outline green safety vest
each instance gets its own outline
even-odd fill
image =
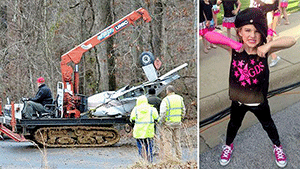
[[[166,104],[166,122],[181,122],[182,115],[183,111],[183,98],[181,96],[174,94],[173,94],[164,98],[163,100]]]
[[[135,123],[133,130],[133,137],[141,139],[142,138],[153,138],[154,136],[154,120],[158,120],[159,117],[158,114],[157,110],[148,104],[142,104],[136,107],[135,107],[131,113],[131,115],[130,120],[133,121],[134,119]]]

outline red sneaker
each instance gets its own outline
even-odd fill
[[[233,143],[229,145],[231,146],[226,145],[222,146],[223,150],[221,156],[220,161],[219,161],[222,166],[224,166],[228,164],[230,162],[231,154],[233,150],[233,144]]]
[[[276,145],[273,145],[274,151],[273,149],[275,156],[276,160],[276,164],[280,167],[285,167],[287,163],[285,154],[284,153],[282,147],[282,146],[281,144],[278,148]]]

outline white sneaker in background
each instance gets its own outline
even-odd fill
[[[281,58],[278,56],[277,55],[276,59],[273,60],[272,58],[272,60],[270,64],[269,63],[270,67],[271,67],[275,66]]]

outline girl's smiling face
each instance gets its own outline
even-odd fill
[[[261,42],[261,33],[256,29],[254,25],[250,24],[242,26],[242,27],[238,33],[238,34],[241,38],[241,39],[245,45],[251,48],[253,48],[258,47],[258,46]]]

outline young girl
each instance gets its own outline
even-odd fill
[[[237,30],[237,34],[239,42],[230,39],[223,35],[216,32],[209,32],[204,36],[207,40],[220,46],[229,51],[232,58],[230,70],[229,83],[229,95],[232,102],[230,119],[227,130],[226,145],[223,146],[223,150],[221,155],[220,164],[224,166],[230,162],[231,154],[233,150],[233,142],[242,123],[244,117],[247,111],[253,112],[267,133],[273,144],[273,148],[277,166],[284,167],[287,163],[286,158],[282,148],[277,129],[271,117],[267,96],[269,81],[269,71],[267,59],[270,54],[279,50],[290,47],[295,44],[296,40],[292,37],[281,37],[268,43],[266,40],[268,28],[266,19],[264,14],[259,8],[247,8],[239,13],[236,18],[235,23]]]
[[[283,17],[285,20],[285,24],[288,25],[291,23],[289,22],[287,14],[286,9],[288,5],[288,0],[281,0],[280,4],[280,8],[282,12],[283,16]]]
[[[199,29],[199,35],[202,36],[208,32],[208,31],[212,31],[214,29],[214,25],[211,26],[211,21],[213,21],[213,19],[212,4],[207,0],[200,0],[200,7],[199,14],[200,12]],[[215,48],[216,46],[207,42],[204,37],[203,39],[202,37],[203,45],[203,51],[204,53],[208,53],[208,51],[211,47]]]
[[[222,26],[226,28],[227,28],[227,35],[230,39],[231,37],[231,28],[233,28],[235,27],[234,23],[235,19],[235,17],[239,11],[241,6],[241,4],[240,0],[218,0],[217,4],[220,5],[222,2],[224,11],[224,16]],[[236,6],[236,8],[233,7]]]
[[[279,19],[281,14],[279,3],[279,0],[276,0],[274,1],[275,5],[278,5],[276,9],[274,11],[273,16],[272,29],[273,29],[276,36],[277,36],[276,29],[276,28],[278,24]]]

